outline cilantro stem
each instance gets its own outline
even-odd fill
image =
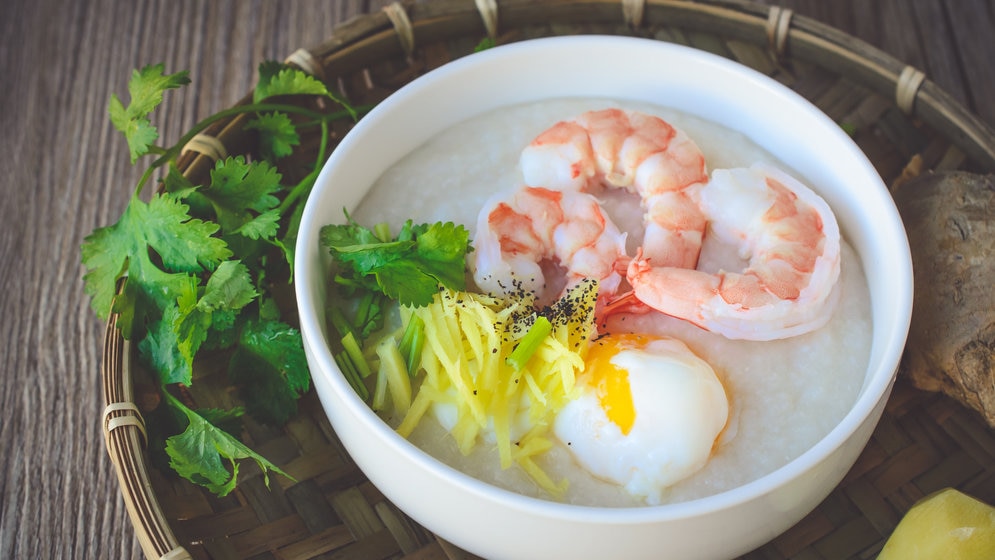
[[[352,112],[345,110],[325,114],[294,105],[275,103],[251,103],[222,110],[200,121],[189,130],[172,146],[168,148],[164,148],[157,146],[149,146],[149,152],[160,155],[150,166],[150,170],[157,169],[176,159],[182,150],[192,138],[216,122],[243,114],[251,113],[280,111],[302,115],[314,119],[322,124],[322,147],[320,151],[323,157],[326,147],[328,122],[354,116]],[[147,171],[137,185],[136,192],[140,193],[152,175]]]
[[[287,195],[281,203],[278,210],[282,216],[290,206],[294,204],[297,199],[309,193],[320,172],[325,156],[327,149],[328,135],[328,121],[322,120],[320,124],[321,128],[321,138],[318,151],[317,160],[314,169],[293,188]]]
[[[521,339],[512,352],[506,359],[506,363],[517,371],[522,370],[535,353],[552,330],[552,325],[546,317],[539,315],[525,336]]]

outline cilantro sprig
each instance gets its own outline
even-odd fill
[[[470,250],[468,229],[450,222],[414,225],[411,219],[404,223],[396,237],[390,238],[385,223],[369,229],[356,223],[347,215],[348,223],[340,225],[325,225],[320,232],[320,243],[331,252],[340,267],[334,281],[362,300],[381,297],[396,300],[402,305],[418,307],[430,304],[440,285],[457,290],[465,290],[465,255]],[[359,326],[364,335],[368,334],[368,325],[377,324],[382,320],[378,313],[370,311],[369,307],[379,303],[372,301],[367,305],[362,305],[358,316],[366,319]]]
[[[320,231],[320,242],[331,254],[337,265],[333,280],[346,298],[358,302],[350,318],[342,307],[334,305],[328,310],[331,324],[338,333],[341,348],[334,356],[355,389],[365,398],[365,388],[362,379],[370,375],[371,369],[365,362],[360,346],[370,335],[383,327],[385,310],[392,299],[403,306],[420,307],[429,305],[441,286],[460,291],[466,290],[465,257],[471,249],[468,229],[450,222],[415,225],[410,219],[404,223],[396,236],[392,238],[387,223],[378,224],[371,229],[358,224],[346,213],[346,224],[325,225]],[[409,341],[405,356],[409,362],[421,348]]]
[[[158,131],[152,124],[148,116],[162,101],[164,92],[169,89],[175,89],[189,83],[188,72],[184,71],[164,76],[164,64],[149,65],[134,72],[128,86],[131,101],[126,108],[117,95],[112,94],[108,107],[108,113],[113,126],[124,133],[127,140],[132,164],[140,157],[149,152],[158,138]]]
[[[145,156],[154,156],[132,193],[129,203],[116,223],[95,229],[81,244],[85,288],[97,317],[104,318],[115,311],[122,334],[137,343],[141,358],[157,380],[163,397],[161,404],[179,424],[171,433],[151,434],[150,441],[161,441],[169,463],[178,474],[223,496],[237,485],[239,461],[252,460],[266,473],[287,474],[241,442],[234,432],[223,429],[247,414],[256,421],[280,425],[295,413],[297,399],[309,389],[310,381],[299,331],[281,317],[276,295],[292,277],[295,241],[303,204],[328,153],[330,123],[339,119],[356,119],[359,113],[314,77],[278,62],[263,62],[251,102],[223,110],[200,121],[171,145],[161,145],[151,117],[168,91],[189,84],[188,72],[165,73],[162,63],[135,70],[128,84],[128,103],[113,94],[108,105],[109,121],[124,135],[132,164]],[[246,128],[258,134],[258,154],[251,158],[237,156],[218,161],[205,182],[194,185],[177,167],[178,156],[189,140],[217,122],[248,114]],[[208,351],[228,356],[227,373],[245,405],[229,410],[196,410],[187,404],[178,388],[195,384],[199,356]],[[317,129],[319,141],[311,168],[295,181],[281,171],[281,161],[299,148],[304,128]],[[159,189],[144,198],[142,193],[159,172]],[[301,96],[324,98],[324,104],[297,103]]]

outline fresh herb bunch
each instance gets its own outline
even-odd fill
[[[360,313],[361,319],[353,326],[362,332],[362,339],[382,326],[382,301],[396,300],[402,305],[418,307],[430,304],[441,285],[457,290],[465,290],[465,254],[470,251],[469,234],[465,227],[449,222],[414,225],[411,219],[404,223],[396,237],[391,237],[388,224],[382,223],[370,229],[357,224],[347,215],[348,224],[323,226],[320,232],[320,243],[329,250],[340,267],[332,281],[344,289],[347,296],[361,299],[374,296],[383,300],[375,304],[376,312]]]
[[[144,155],[156,156],[147,167],[118,223],[94,230],[81,245],[85,290],[97,315],[103,319],[115,311],[122,334],[137,343],[141,358],[154,374],[162,396],[160,406],[151,414],[171,421],[152,423],[151,430],[174,426],[170,433],[150,434],[150,441],[161,441],[170,466],[183,477],[220,495],[226,495],[237,485],[239,460],[250,459],[258,464],[268,484],[269,471],[288,476],[225,429],[246,414],[261,422],[280,425],[296,413],[296,400],[309,389],[310,379],[299,331],[282,318],[274,295],[291,281],[298,225],[305,201],[327,155],[332,121],[357,118],[357,112],[318,80],[297,69],[275,62],[262,63],[252,101],[220,112],[201,121],[170,147],[157,146],[159,135],[148,116],[162,103],[164,92],[189,84],[188,72],[165,74],[163,64],[147,66],[134,72],[128,85],[130,101],[127,106],[114,94],[107,107],[112,125],[125,135],[133,165]],[[177,159],[188,141],[213,123],[242,114],[250,116],[245,127],[258,133],[258,157],[230,157],[217,162],[205,184],[193,184],[178,171]],[[230,382],[239,388],[244,408],[195,410],[185,404],[181,389],[194,383],[195,361],[206,352],[224,353]],[[292,154],[304,134],[318,130],[318,152],[301,180],[290,182],[279,172],[278,161]],[[292,102],[303,96],[323,97],[330,110],[310,109]],[[159,187],[144,200],[140,197],[158,171]]]
[[[363,380],[374,370],[364,356],[363,346],[371,335],[383,328],[387,306],[396,301],[401,306],[420,307],[431,304],[441,287],[459,291],[465,290],[465,255],[472,250],[467,229],[450,221],[415,225],[412,220],[406,220],[395,237],[391,236],[389,224],[381,222],[370,229],[357,223],[346,213],[346,224],[326,225],[321,228],[319,241],[330,253],[337,266],[331,282],[338,287],[343,300],[357,302],[351,314],[338,304],[329,305],[327,309],[330,324],[339,336],[331,341],[336,362],[351,385],[365,401],[370,396]],[[400,353],[406,366],[406,375],[413,375],[421,350],[421,325],[417,321],[409,324],[400,343]]]

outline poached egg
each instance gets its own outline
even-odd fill
[[[649,505],[659,503],[666,488],[693,474],[705,465],[729,417],[729,402],[724,388],[711,366],[677,339],[637,334],[611,334],[594,341],[587,355],[585,373],[577,380],[582,386],[580,397],[566,404],[554,421],[554,432],[581,466],[596,477],[621,485],[632,495],[644,498]]]

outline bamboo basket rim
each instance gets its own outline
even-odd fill
[[[313,48],[296,50],[286,61],[332,84],[385,58],[416,58],[422,45],[462,36],[491,37],[499,41],[516,41],[515,30],[543,23],[612,25],[615,34],[639,34],[661,26],[695,33],[717,33],[729,39],[764,48],[774,66],[802,61],[830,70],[889,101],[909,119],[925,124],[951,143],[944,157],[989,172],[995,170],[995,132],[917,69],[831,26],[779,7],[738,0],[500,0],[416,2],[404,0],[377,12],[357,17],[338,26],[327,40]],[[133,350],[117,329],[117,316],[112,314],[106,324],[101,371],[106,409],[102,419],[106,443],[137,538],[147,558],[193,558],[175,534],[150,481],[144,420],[134,400],[130,359]],[[186,176],[203,176],[220,156],[246,150],[245,115],[213,124],[189,144],[177,163]],[[250,93],[237,104],[251,100]]]

